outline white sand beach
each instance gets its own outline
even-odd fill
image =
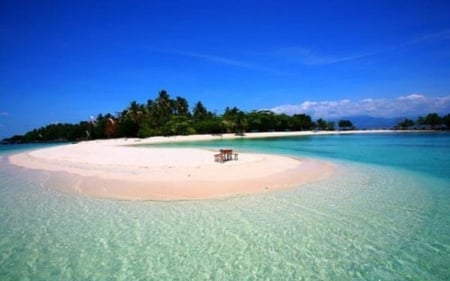
[[[212,136],[208,135],[196,135],[197,136],[161,137],[142,139],[120,139],[89,141],[36,150],[13,155],[9,157],[10,163],[24,168],[47,171],[60,188],[89,196],[130,200],[192,200],[232,196],[270,191],[292,187],[297,187],[303,184],[320,180],[331,175],[335,169],[332,164],[310,159],[296,159],[284,156],[235,152],[239,154],[239,159],[220,163],[214,161],[214,154],[219,152],[205,149],[181,148],[165,148],[134,145],[139,144],[152,144],[166,142],[210,140],[224,138],[238,138],[233,135]],[[297,135],[305,135],[305,132],[283,133],[246,134],[245,138]]]

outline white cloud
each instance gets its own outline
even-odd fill
[[[236,59],[227,57],[214,55],[203,53],[192,52],[176,50],[158,50],[158,52],[161,52],[189,57],[199,60],[220,65],[230,66],[243,69],[247,69],[270,73],[280,75],[287,74],[278,70],[280,69],[276,69],[269,67],[267,67],[262,64],[249,62],[250,61]]]
[[[436,42],[448,40],[450,39],[450,29],[445,29],[447,30],[443,30],[436,32],[429,33],[409,41],[402,44],[403,46],[408,45],[414,45],[429,42]]]
[[[405,96],[401,96],[397,99],[401,100],[418,101],[422,101],[426,100],[426,97],[424,95],[416,94],[410,94],[412,95]]]
[[[292,47],[288,48],[282,48],[275,52],[278,55],[284,57],[292,61],[305,65],[323,65],[334,64],[343,62],[357,60],[369,56],[373,55],[375,53],[365,53],[348,55],[340,56],[332,56],[319,54],[311,49],[300,47]]]
[[[443,114],[450,113],[450,96],[440,97],[429,97],[419,94],[413,94],[406,96],[402,96],[392,99],[376,99],[370,98],[354,101],[347,99],[331,101],[305,101],[299,104],[290,104],[277,106],[271,109],[273,111],[277,113],[294,114],[304,113],[310,115],[314,118],[336,118],[346,116],[357,116],[362,115],[376,117],[384,117],[388,118],[410,116],[437,112]]]
[[[238,67],[247,68],[255,68],[254,66],[245,62],[228,58],[213,55],[197,53],[189,52],[185,52],[177,51],[178,54],[187,56],[201,59],[216,63],[230,65]]]
[[[312,49],[299,46],[286,47],[278,49],[275,53],[278,56],[283,57],[288,60],[302,65],[315,66],[334,64],[357,60],[372,56],[377,55],[412,46],[428,43],[436,43],[443,41],[450,40],[450,29],[447,29],[436,32],[429,33],[415,38],[379,49],[375,49],[370,51],[355,52],[353,53],[340,55],[332,54],[324,54]]]

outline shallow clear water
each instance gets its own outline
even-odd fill
[[[217,200],[166,202],[134,202],[94,199],[62,193],[45,185],[48,174],[25,171],[11,166],[6,161],[7,150],[0,152],[0,250],[0,280],[450,280],[450,134],[375,135],[323,136],[277,139],[230,141],[196,144],[209,147],[231,147],[241,151],[246,150],[321,158],[336,163],[339,168],[335,176],[324,181],[283,191]]]

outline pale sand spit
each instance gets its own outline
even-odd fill
[[[231,135],[215,136],[198,135],[183,137],[136,139],[121,139],[89,141],[24,152],[10,156],[9,160],[12,164],[25,168],[50,172],[52,179],[48,182],[65,190],[95,197],[131,200],[193,200],[233,196],[270,191],[298,186],[323,179],[335,172],[332,164],[310,159],[297,159],[284,156],[262,154],[244,153],[239,152],[239,159],[220,163],[214,162],[214,155],[218,151],[188,148],[168,148],[136,146],[136,144],[150,144],[177,141],[195,141],[236,137]],[[249,137],[281,136],[292,135],[292,133],[280,134],[269,133],[267,134],[254,134]]]

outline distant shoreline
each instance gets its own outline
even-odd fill
[[[386,130],[359,130],[325,131],[298,131],[276,132],[250,132],[243,135],[229,134],[212,135],[208,134],[202,135],[175,136],[165,137],[153,137],[140,139],[138,138],[128,138],[130,139],[122,138],[122,139],[139,144],[149,144],[164,143],[179,142],[202,141],[219,140],[248,139],[270,138],[285,137],[311,136],[320,135],[340,135],[363,134],[386,134],[393,133],[391,134],[408,133],[426,133],[441,132],[443,131],[423,130]]]
[[[242,135],[237,135],[232,133],[222,134],[202,134],[186,135],[164,136],[158,136],[146,138],[127,138],[123,137],[119,138],[101,139],[84,139],[75,141],[63,140],[61,139],[49,141],[27,142],[22,143],[12,142],[0,142],[1,145],[20,144],[59,144],[74,143],[88,141],[100,141],[120,139],[129,139],[134,140],[137,142],[145,142],[148,140],[152,140],[157,139],[162,142],[170,142],[174,139],[181,139],[181,141],[186,138],[192,138],[192,140],[203,140],[212,137],[215,139],[228,139],[251,138],[260,138],[283,137],[308,136],[311,135],[331,135],[354,134],[392,133],[436,133],[449,132],[445,130],[405,130],[383,129],[370,129],[368,130],[345,130],[323,131],[285,131],[263,132],[247,132]]]

